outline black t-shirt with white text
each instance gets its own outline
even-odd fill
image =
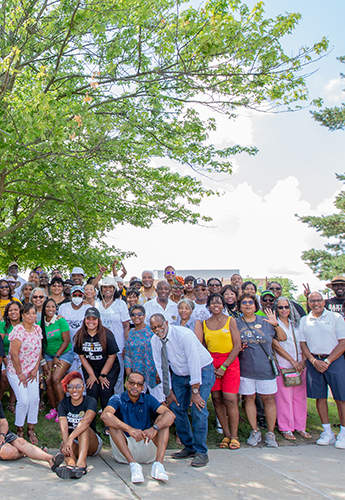
[[[325,308],[330,311],[339,313],[340,314],[344,317],[345,317],[343,310],[343,307],[344,299],[340,299],[336,297],[333,297],[333,298],[325,300]]]
[[[59,417],[66,417],[68,424],[68,430],[69,434],[71,434],[85,415],[88,410],[94,411],[96,417],[97,409],[97,401],[93,397],[85,395],[81,404],[77,406],[74,406],[70,397],[65,397],[59,404],[57,409]],[[95,419],[94,419],[90,426],[96,433],[95,423]]]
[[[106,348],[104,351],[99,340],[98,334],[92,337],[87,333],[83,341],[82,346],[75,344],[74,348],[74,352],[80,355],[84,355],[86,359],[90,364],[92,368],[95,372],[101,372],[109,356],[110,355],[117,354],[119,350],[114,336],[110,330],[106,328],[105,330],[106,334]],[[119,361],[116,359],[117,363]]]

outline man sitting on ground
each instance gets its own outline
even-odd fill
[[[175,415],[151,395],[142,393],[145,381],[143,375],[137,372],[131,372],[125,384],[127,390],[126,392],[112,396],[102,414],[101,418],[110,431],[110,441],[114,458],[121,463],[128,463],[131,471],[131,482],[136,483],[145,482],[140,463],[152,463],[151,476],[155,479],[163,481],[169,481],[163,465],[163,460],[169,437],[169,428],[175,420]],[[159,413],[152,426],[151,423],[156,413]]]

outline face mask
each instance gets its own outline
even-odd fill
[[[78,306],[83,302],[83,298],[78,296],[74,297],[72,297],[72,303],[77,306]]]

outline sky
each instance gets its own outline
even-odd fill
[[[302,283],[309,283],[312,290],[323,289],[326,282],[320,282],[301,259],[302,252],[311,248],[321,249],[326,241],[313,230],[301,223],[295,215],[327,215],[334,212],[333,202],[343,185],[335,179],[335,173],[344,173],[344,131],[331,132],[313,120],[309,109],[292,113],[249,113],[243,110],[235,122],[217,116],[218,130],[209,137],[218,148],[238,143],[244,146],[256,146],[260,151],[253,157],[242,155],[236,158],[232,176],[220,175],[201,179],[206,186],[222,192],[222,196],[205,199],[197,210],[212,217],[212,223],[195,226],[178,223],[166,226],[156,222],[149,230],[120,225],[108,235],[108,242],[123,250],[133,250],[137,255],[125,261],[129,276],[138,275],[145,269],[162,269],[170,264],[179,269],[239,269],[243,277],[250,276],[257,278],[276,275],[292,279],[302,293]],[[344,101],[345,80],[341,81],[339,73],[345,69],[335,58],[345,54],[345,38],[343,34],[343,20],[345,16],[345,2],[340,0],[325,2],[321,0],[267,0],[264,6],[269,17],[286,12],[301,12],[302,19],[293,35],[284,38],[283,45],[288,55],[296,54],[299,46],[312,45],[324,36],[329,37],[331,52],[312,67],[314,73],[307,78],[310,98],[323,97],[325,106],[335,106]],[[193,174],[187,167],[170,165],[182,173]],[[205,119],[208,112],[201,111]],[[255,3],[248,1],[250,7]]]

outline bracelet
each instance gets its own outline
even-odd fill
[[[58,360],[60,356],[56,355],[55,354],[53,358],[58,358]]]
[[[19,378],[24,375],[26,377],[24,373],[20,373],[22,374],[18,375],[18,379]]]
[[[275,328],[279,327],[279,324],[275,325],[272,325],[274,329]]]
[[[314,367],[315,361],[316,363],[316,358],[313,358],[313,361],[312,359],[311,363]]]
[[[223,364],[219,367],[223,370],[226,371],[228,367],[225,365]]]
[[[324,361],[327,365],[330,365],[332,363],[327,359],[329,358],[325,358]]]
[[[43,358],[40,362],[40,366],[43,366],[47,364],[47,361],[44,359]]]
[[[106,375],[101,373],[99,376],[100,377],[106,378],[108,376]]]

